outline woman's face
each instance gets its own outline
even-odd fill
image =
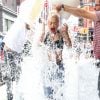
[[[59,25],[59,19],[56,17],[51,17],[48,21],[48,25],[49,29],[52,33],[56,33],[57,29]]]

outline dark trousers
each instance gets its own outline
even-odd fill
[[[100,99],[100,72],[99,70],[98,81],[98,90],[99,92],[98,95]],[[96,61],[96,64],[97,68],[100,68],[100,60],[99,58],[97,63]]]

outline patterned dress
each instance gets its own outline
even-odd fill
[[[64,97],[64,85],[65,81],[64,80],[65,74],[65,70],[63,65],[63,61],[61,60],[58,62],[56,62],[56,60],[54,56],[52,56],[53,53],[54,55],[55,50],[57,53],[57,49],[59,52],[59,49],[62,53],[64,43],[63,38],[61,38],[58,40],[54,42],[50,39],[50,34],[48,31],[48,34],[47,34],[45,39],[44,42],[47,47],[49,53],[50,52],[52,57],[52,58],[48,63],[46,67],[44,68],[43,72],[43,76],[44,92],[46,100],[65,100]],[[57,34],[59,34],[58,32]]]

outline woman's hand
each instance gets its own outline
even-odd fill
[[[61,30],[61,34],[63,38],[65,43],[68,47],[72,47],[72,43],[70,37],[69,38],[68,27],[66,30],[66,27],[63,27]]]
[[[64,23],[61,28],[61,32],[63,33],[64,32],[68,32],[68,25],[65,23]]]
[[[69,38],[68,29],[68,25],[65,23],[62,25],[60,31],[61,29],[61,34],[64,39],[66,38],[67,40]]]

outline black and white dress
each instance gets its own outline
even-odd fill
[[[50,51],[52,58],[48,63],[46,67],[44,68],[43,73],[43,80],[44,94],[46,98],[46,100],[65,100],[64,97],[64,88],[65,80],[64,82],[65,74],[65,69],[63,65],[63,60],[61,60],[58,62],[56,62],[56,59],[53,55],[56,50],[57,53],[57,50],[62,52],[64,43],[62,36],[59,40],[55,41],[52,41],[50,37],[50,33],[48,32],[44,41],[44,43],[47,47],[49,53]],[[59,34],[58,32],[57,34]]]

